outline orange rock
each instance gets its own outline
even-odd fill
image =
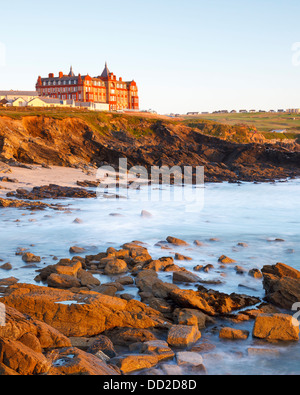
[[[200,281],[201,279],[201,278],[193,273],[186,270],[182,271],[181,269],[181,271],[177,271],[173,272],[173,283],[195,283]]]
[[[254,305],[260,302],[260,299],[254,297],[250,297],[246,295],[233,294],[229,295],[212,290],[208,291],[205,289],[197,291],[180,289],[174,289],[169,295],[172,300],[179,306],[186,308],[194,308],[199,309],[205,313],[212,316],[229,313],[235,310],[249,306]]]
[[[67,347],[71,345],[70,340],[61,333],[56,330],[45,323],[26,316],[13,308],[6,305],[6,326],[0,326],[0,338],[7,338],[11,340],[17,340],[24,341],[24,336],[27,335],[27,342],[28,338],[28,334],[37,338],[41,348],[54,348]]]
[[[93,354],[87,353],[74,347],[69,348],[65,348],[60,350],[56,350],[49,352],[46,356],[49,362],[51,367],[47,374],[50,375],[112,375],[118,375],[117,371],[110,367]]]
[[[19,341],[31,349],[39,353],[43,352],[42,351],[42,348],[40,343],[37,337],[31,333],[25,333],[24,335],[19,338]]]
[[[0,376],[5,376],[16,375],[20,375],[17,372],[9,368],[5,365],[1,363],[0,364]]]
[[[185,260],[189,261],[193,259],[192,258],[181,254],[176,253],[175,256],[175,260],[181,260],[185,261]]]
[[[236,263],[236,261],[235,260],[228,257],[224,255],[222,255],[218,260],[220,263],[225,264],[229,264]]]
[[[253,336],[257,338],[268,340],[295,341],[299,340],[299,322],[293,317],[289,315],[283,314],[276,314],[272,315],[261,315],[257,317],[255,323],[253,331]]]
[[[120,359],[118,365],[123,373],[124,374],[126,374],[145,369],[148,369],[158,364],[159,360],[158,356],[156,355],[131,355],[124,358]]]
[[[277,306],[290,310],[292,308],[293,304],[299,302],[300,298],[300,273],[298,270],[278,262],[275,266],[264,266],[262,270],[264,278],[263,285],[266,292],[266,300]]]
[[[78,271],[81,269],[82,269],[82,265],[80,261],[70,261],[69,263],[64,265],[59,263],[56,265],[54,265],[55,271],[58,274],[63,274],[72,276],[76,276]]]
[[[0,338],[0,362],[4,363],[8,368],[13,370],[22,375],[29,375],[44,374],[49,370],[50,366],[46,358],[40,353],[34,351],[26,346],[20,342],[7,339]]]
[[[112,258],[106,265],[104,270],[106,274],[121,274],[127,272],[128,270],[127,264],[125,260],[118,259],[114,258]]]
[[[165,239],[169,242],[168,243],[178,246],[189,246],[189,245],[186,241],[170,236]]]
[[[201,310],[191,309],[183,309],[179,310],[178,308],[178,311],[174,311],[176,317],[177,315],[177,320],[179,325],[188,325],[197,326],[200,328],[205,328],[207,324],[211,324],[214,323],[214,319],[200,311]]]
[[[27,263],[37,262],[41,262],[41,258],[39,256],[35,256],[34,254],[28,252],[24,254],[23,253],[22,260]]]
[[[175,325],[173,325],[170,329],[168,333],[168,336],[167,341],[170,346],[179,347],[186,347],[195,343],[201,338],[201,334],[199,330],[198,331],[198,326]]]
[[[226,328],[222,328],[219,333],[219,337],[222,339],[235,340],[247,340],[249,336],[249,332],[245,330],[240,330],[227,327]]]
[[[81,291],[75,294],[69,291],[26,284],[13,285],[9,290],[10,294],[0,299],[1,302],[46,323],[55,328],[67,336],[94,336],[99,334],[106,330],[118,327],[143,328],[149,328],[157,326],[165,326],[163,318],[161,314],[155,310],[136,300],[127,301],[122,299],[101,294],[95,292]]]
[[[80,281],[76,278],[73,276],[68,275],[64,274],[60,274],[52,273],[47,279],[47,284],[51,287],[61,289],[66,289],[80,287],[81,285]]]
[[[280,277],[288,277],[296,279],[300,279],[300,271],[297,270],[283,263],[277,263],[275,266],[274,271],[275,269],[275,274],[279,276]]]

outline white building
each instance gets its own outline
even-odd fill
[[[24,99],[27,103],[28,102],[34,98],[38,97],[38,93],[35,91],[17,91],[11,90],[9,91],[0,91],[0,100],[5,99],[9,101],[14,101],[20,98]]]

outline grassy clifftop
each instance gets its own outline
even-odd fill
[[[111,132],[125,131],[136,138],[143,136],[152,135],[154,126],[158,123],[174,127],[183,128],[194,129],[204,134],[225,140],[238,143],[247,143],[256,142],[261,143],[265,142],[265,137],[257,131],[255,127],[246,125],[227,125],[210,120],[198,119],[191,120],[180,118],[172,118],[163,116],[139,113],[134,114],[99,112],[92,112],[87,110],[83,110],[68,108],[36,108],[32,109],[28,108],[0,108],[0,117],[6,117],[15,120],[21,120],[28,117],[50,118],[54,120],[79,119],[88,125],[93,131],[105,136],[109,136]]]
[[[281,140],[286,139],[299,139],[300,135],[300,114],[276,113],[231,113],[229,114],[205,114],[197,116],[185,117],[185,122],[189,123],[193,123],[210,121],[219,123],[223,125],[232,126],[243,125],[254,128],[268,140],[273,139]],[[271,130],[278,130],[276,129],[286,130],[287,132],[283,134],[274,133],[270,133]]]
[[[117,166],[120,158],[127,157],[129,166],[141,165],[149,168],[153,166],[205,166],[205,178],[211,182],[244,180],[247,181],[268,180],[298,176],[300,166],[300,152],[298,144],[268,144],[266,139],[252,127],[244,125],[223,125],[213,121],[187,120],[141,114],[101,113],[68,109],[0,109],[0,161],[75,167],[91,164],[98,166],[105,164]]]

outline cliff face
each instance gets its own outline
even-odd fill
[[[148,167],[152,165],[183,166],[205,166],[206,181],[266,180],[300,175],[300,153],[297,147],[287,147],[280,145],[265,144],[258,134],[254,139],[259,142],[253,143],[253,134],[249,135],[249,143],[245,144],[231,142],[204,134],[199,129],[166,120],[153,120],[141,119],[132,126],[129,116],[121,115],[116,118],[100,122],[95,126],[83,119],[71,117],[60,119],[42,116],[25,116],[18,120],[0,116],[0,160],[5,162],[13,160],[29,164],[43,164],[65,166],[75,166],[92,163],[98,166],[104,164],[117,165],[120,157],[127,157],[129,165],[143,165]]]

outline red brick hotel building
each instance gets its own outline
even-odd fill
[[[92,77],[88,75],[82,75],[75,76],[72,66],[68,75],[64,75],[63,72],[59,72],[59,76],[55,77],[51,72],[47,78],[43,78],[39,77],[36,85],[36,89],[39,95],[64,100],[73,100],[76,102],[84,102],[105,103],[109,104],[109,110],[123,110],[127,109],[134,110],[139,110],[139,101],[137,85],[135,81],[123,81],[122,78],[117,79],[115,75],[108,70],[107,63],[101,75],[97,77]]]

